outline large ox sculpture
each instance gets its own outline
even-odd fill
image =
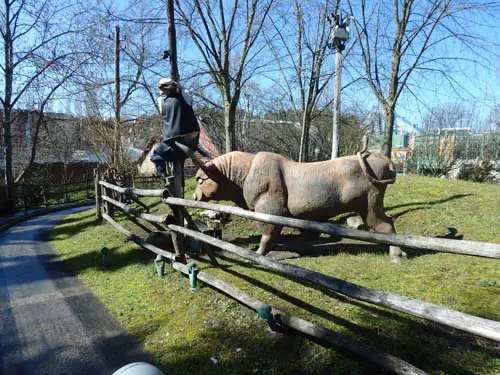
[[[200,168],[196,175],[197,186],[193,198],[200,201],[217,200],[230,200],[243,208],[262,213],[312,220],[326,220],[339,214],[349,212],[357,212],[368,226],[380,233],[396,233],[391,217],[386,216],[383,201],[387,185],[395,182],[394,164],[384,154],[366,154],[367,141],[365,137],[363,149],[356,155],[343,157],[327,161],[308,163],[294,162],[274,153],[260,152],[255,155],[243,152],[231,152],[220,156],[205,164],[190,154],[193,161]],[[266,254],[283,229],[281,225],[261,224],[262,235],[257,254]],[[390,257],[396,261],[402,254],[400,247],[390,246]]]

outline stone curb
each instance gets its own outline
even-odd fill
[[[85,206],[94,204],[95,200],[92,199],[79,202],[63,204],[51,207],[47,207],[36,209],[30,212],[8,219],[2,224],[0,226],[0,233],[12,227],[21,222],[32,218],[38,216],[50,213],[67,209]]]

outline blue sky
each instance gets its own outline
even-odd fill
[[[397,113],[418,125],[429,109],[451,103],[457,103],[475,111],[480,120],[487,117],[494,106],[500,104],[500,24],[498,20],[500,14],[487,15],[471,12],[469,17],[460,17],[460,24],[455,26],[457,33],[477,35],[480,39],[473,41],[473,46],[482,56],[477,55],[466,45],[451,38],[435,52],[435,57],[457,57],[463,60],[448,63],[445,69],[453,78],[454,89],[443,76],[429,73],[414,76],[414,84],[419,88],[412,88],[414,96],[410,95],[408,91],[402,95],[398,102]],[[367,89],[362,90],[367,101],[377,105],[375,98]],[[351,30],[351,39],[348,43],[354,43],[355,33]],[[359,91],[353,94],[346,93],[348,97],[353,96],[359,96]],[[468,62],[473,60],[479,60],[479,63]],[[496,11],[500,11],[498,5]]]
[[[460,43],[448,43],[435,53],[444,56],[455,56],[464,60],[459,63],[453,63],[446,67],[447,73],[452,73],[454,89],[444,77],[438,75],[423,73],[419,77],[415,74],[412,84],[419,86],[413,88],[414,96],[407,92],[400,97],[397,108],[397,114],[416,124],[421,123],[422,119],[431,108],[452,103],[457,103],[475,111],[480,121],[487,117],[494,106],[500,104],[500,51],[498,45],[500,38],[500,26],[495,18],[490,18],[471,13],[470,18],[463,18],[463,23],[457,26],[458,32],[477,34],[485,40],[481,42],[487,49],[479,51],[484,55],[479,64],[469,62],[465,60],[475,60],[479,58],[465,46]],[[362,107],[361,110],[369,110],[378,105],[376,98],[367,86],[354,85],[343,91],[342,102],[342,108]],[[188,59],[196,59],[197,53],[192,46],[186,49],[179,48],[179,54]],[[272,87],[272,81],[257,75],[253,81],[265,88]],[[347,61],[342,78],[344,84],[349,83],[350,75]],[[351,40],[347,43],[354,43],[355,33],[351,30]],[[329,62],[333,71],[333,58]],[[274,73],[276,79],[280,79],[278,73]],[[492,26],[486,26],[484,22],[489,22]],[[329,90],[333,91],[333,81]],[[347,60],[353,57],[347,56]]]
[[[415,94],[419,100],[405,93],[399,100],[397,110],[398,115],[406,118],[417,126],[429,108],[450,103],[460,103],[466,107],[475,109],[480,120],[486,117],[493,106],[500,104],[500,52],[498,45],[500,38],[500,22],[494,18],[487,21],[495,26],[485,26],[482,19],[470,18],[463,20],[463,28],[472,28],[474,32],[490,42],[490,49],[484,53],[489,57],[481,64],[470,64],[464,63],[456,67],[453,76],[456,81],[456,86],[460,87],[459,92],[452,91],[443,79],[436,78],[416,80],[420,87]],[[342,101],[342,107],[346,109],[358,106],[363,110],[369,110],[379,104],[371,91],[367,86],[350,86],[343,92]],[[184,44],[185,40],[180,40],[178,53],[181,58],[188,59],[195,59],[199,56],[192,44]],[[468,50],[459,45],[449,44],[446,53],[460,56],[464,58],[472,59],[476,57]],[[166,36],[166,29],[165,25],[160,25],[157,32],[160,42],[155,47],[155,54],[161,54],[163,49],[167,49]],[[270,87],[271,82],[260,76],[255,76],[254,81],[265,88]],[[126,0],[115,0],[116,9],[120,8],[124,9]],[[344,70],[343,77],[343,84],[349,83],[349,71]],[[163,1],[161,3],[157,14],[164,18]],[[156,86],[158,76],[151,75],[151,86]],[[353,43],[356,35],[351,31],[351,40],[347,43]],[[333,58],[328,62],[331,66],[325,68],[333,70]],[[333,93],[333,80],[329,90]],[[179,39],[183,39],[179,30]],[[65,108],[64,104],[60,106],[61,110]],[[146,1],[150,6],[154,4]],[[348,55],[347,60],[352,59]],[[202,64],[200,58],[198,63]]]

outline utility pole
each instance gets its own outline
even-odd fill
[[[173,0],[166,0],[167,29],[169,50],[163,57],[170,57],[170,73],[171,77],[174,81],[179,82],[180,77],[179,75],[177,61],[176,36],[176,32],[174,20],[174,7]]]
[[[164,58],[170,57],[170,77],[179,84],[180,79],[177,62],[176,37],[176,33],[174,19],[174,4],[173,0],[165,0],[167,23],[167,29],[169,50],[164,52]],[[173,185],[168,188],[174,197],[184,198],[184,159],[174,160],[171,166],[173,177]],[[172,239],[176,254],[179,258],[181,262],[186,263],[186,260],[184,250],[185,245],[183,236],[172,232]],[[184,226],[184,212],[179,208],[174,208],[173,211],[177,224],[177,225]]]
[[[119,161],[119,152],[121,140],[120,129],[120,115],[121,111],[120,94],[120,27],[116,25],[114,38],[115,46],[114,66],[115,76],[115,85],[114,100],[115,104],[114,107],[115,111],[114,128],[114,143],[112,159],[112,163],[115,168],[117,168]]]
[[[340,102],[341,80],[342,56],[340,49],[336,48],[335,61],[335,67],[334,71],[335,77],[334,98],[333,105],[334,105],[333,112],[332,139],[332,144],[331,159],[334,159],[338,157],[338,145],[339,141],[338,130],[338,125],[340,118]]]
[[[342,19],[341,13],[339,11],[336,15],[332,14],[329,19],[332,27],[331,36],[332,40],[329,44],[329,49],[335,49],[336,53],[335,64],[335,86],[334,90],[332,136],[332,146],[331,159],[334,159],[338,157],[338,142],[339,144],[338,136],[338,125],[340,118],[340,102],[341,80],[342,56],[342,52],[345,48],[345,43],[348,39],[349,35],[349,26],[350,18],[348,17]]]

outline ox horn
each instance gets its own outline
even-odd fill
[[[201,168],[205,167],[205,163],[197,157],[193,151],[188,147],[178,142],[175,142],[175,145],[189,157],[191,158],[195,166]]]

